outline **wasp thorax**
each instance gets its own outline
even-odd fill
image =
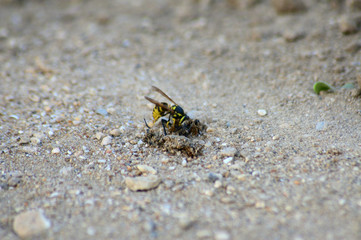
[[[172,108],[174,112],[178,113],[179,114],[184,115],[184,111],[180,106],[176,105],[175,104]]]

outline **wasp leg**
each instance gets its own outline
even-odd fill
[[[168,121],[164,119],[162,119],[162,124],[164,132],[165,137],[167,135],[165,125],[167,125]]]
[[[146,125],[150,130],[150,128],[145,119],[144,117],[145,126]]]

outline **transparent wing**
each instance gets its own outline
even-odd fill
[[[164,109],[173,114],[174,114],[174,111],[172,109],[165,105],[153,99],[146,96],[145,95],[145,99],[146,99],[152,103],[158,106],[159,106]]]
[[[157,87],[153,86],[152,85],[152,89],[155,91],[156,91],[162,95],[170,101],[176,105],[179,105],[176,103],[167,95],[161,90]]]

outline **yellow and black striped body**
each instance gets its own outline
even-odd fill
[[[171,108],[173,112],[173,114],[171,113],[167,122],[167,127],[170,128],[169,124],[170,125],[172,122],[172,126],[171,126],[173,131],[180,127],[185,120],[189,118],[184,112],[184,110],[178,105],[173,105]]]
[[[153,121],[150,127],[148,125],[145,119],[144,120],[145,123],[148,128],[152,128],[159,118],[169,115],[168,120],[163,118],[161,120],[164,131],[165,136],[166,134],[166,128],[167,128],[172,132],[176,131],[181,128],[183,122],[189,118],[185,113],[183,109],[183,108],[178,105],[167,95],[161,90],[158,88],[152,85],[152,89],[159,93],[169,100],[175,104],[171,106],[168,103],[164,102],[160,102],[146,96],[145,95],[145,99],[146,99],[155,105],[152,112],[153,120]]]
[[[164,116],[169,113],[169,111],[165,109],[164,110],[161,106],[155,105],[153,109],[152,115],[153,117],[153,124],[160,118]],[[164,102],[162,102],[163,105],[168,107],[168,104]]]

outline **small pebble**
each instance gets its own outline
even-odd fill
[[[185,167],[187,166],[187,161],[188,160],[184,159],[182,161],[182,166]]]
[[[53,148],[51,152],[53,154],[59,154],[60,152],[60,148]]]
[[[272,139],[275,140],[279,140],[280,136],[279,135],[275,135],[275,137],[274,135]]]
[[[229,195],[235,193],[236,190],[235,187],[234,187],[230,185],[229,184],[226,188],[226,193]]]
[[[126,177],[125,179],[125,183],[128,188],[133,191],[144,190],[150,190],[156,188],[160,184],[161,180],[158,176],[154,175],[150,175],[145,177],[144,176],[136,177]]]
[[[39,145],[41,143],[41,139],[36,137],[31,137],[30,140],[31,143],[35,145]]]
[[[209,176],[207,177],[209,181],[214,182],[218,180],[221,180],[223,178],[221,174],[218,174],[211,172],[207,175]]]
[[[144,229],[149,232],[155,232],[157,227],[156,223],[152,221],[146,221],[143,226]]]
[[[95,135],[95,138],[99,140],[101,140],[105,135],[105,134],[101,132],[97,132]]]
[[[30,138],[28,136],[25,136],[21,137],[21,138],[19,142],[20,145],[22,145],[30,143]]]
[[[22,152],[27,153],[35,153],[39,150],[38,149],[37,147],[28,146],[24,146],[21,150]]]
[[[228,164],[232,162],[233,161],[233,157],[229,157],[223,160],[224,165],[225,164]]]
[[[98,109],[97,108],[96,113],[103,116],[107,116],[108,114],[107,110],[103,109]]]
[[[327,122],[323,121],[319,122],[317,122],[316,127],[317,132],[318,131],[322,131],[327,129]]]
[[[225,231],[219,231],[221,230],[215,232],[215,237],[214,235],[215,240],[229,240],[231,238],[229,233]]]
[[[39,102],[40,101],[40,97],[38,95],[32,94],[30,96],[29,94],[29,99],[34,102]]]
[[[211,239],[212,235],[212,232],[211,231],[206,229],[204,229],[197,231],[196,235],[198,237],[196,238],[203,239]]]
[[[8,186],[12,187],[16,187],[20,185],[23,181],[23,174],[19,172],[13,172],[10,176],[7,181]]]
[[[211,133],[215,132],[215,129],[211,127],[208,127],[206,131],[207,133]]]
[[[164,180],[163,182],[165,187],[168,189],[172,188],[173,186],[174,188],[175,182],[172,180]]]
[[[187,230],[192,227],[195,223],[195,219],[194,219],[187,214],[181,214],[181,216],[179,216],[179,225],[183,230]]]
[[[164,157],[164,158],[161,159],[161,163],[164,164],[166,164],[170,161],[169,158]]]
[[[110,131],[110,135],[114,137],[120,136],[121,132],[121,130],[119,129],[114,129]]]
[[[96,232],[95,228],[91,226],[89,226],[86,231],[89,236],[94,236]]]
[[[346,201],[345,199],[339,199],[338,202],[340,206],[341,206],[345,205]]]
[[[105,146],[111,144],[112,140],[112,137],[111,136],[107,136],[103,138],[101,144],[103,146]]]
[[[16,115],[13,114],[8,117],[18,120],[19,120],[19,117]]]
[[[109,108],[107,108],[106,111],[110,114],[114,114],[116,112],[115,108],[111,107]]]
[[[216,180],[218,181],[215,181],[214,186],[215,188],[219,188],[222,187],[222,182],[220,180]]]
[[[233,147],[227,147],[223,149],[220,152],[220,156],[223,157],[232,157],[236,155],[237,151],[237,149]]]
[[[147,165],[138,165],[136,166],[139,171],[143,173],[157,174],[157,170],[154,169],[154,168]]]
[[[50,112],[52,111],[51,107],[49,106],[44,106],[44,110],[49,113]]]
[[[238,128],[232,128],[230,131],[231,134],[236,134],[238,130]]]
[[[63,175],[64,176],[70,175],[68,174],[74,169],[71,167],[64,167],[59,170],[59,174]]]
[[[257,112],[259,116],[266,116],[267,115],[267,111],[263,109],[259,109]]]
[[[265,202],[263,201],[257,201],[255,204],[255,208],[261,209],[259,208],[265,208]]]
[[[289,30],[289,31],[284,32],[283,37],[286,42],[294,42],[304,37],[304,33],[300,32],[292,31]]]
[[[208,190],[204,190],[203,193],[205,195],[211,197],[214,195],[214,191],[210,189]]]
[[[25,212],[21,213],[14,218],[13,227],[14,231],[19,237],[24,238],[29,238],[34,237],[42,233],[46,230],[50,228],[51,224],[49,220],[45,217],[41,211],[37,210],[32,210]]]
[[[101,159],[97,160],[97,163],[100,164],[105,164],[106,162],[106,160],[104,159]]]
[[[358,31],[356,22],[348,16],[342,16],[339,20],[339,28],[341,32],[345,35],[352,34],[356,33]]]

